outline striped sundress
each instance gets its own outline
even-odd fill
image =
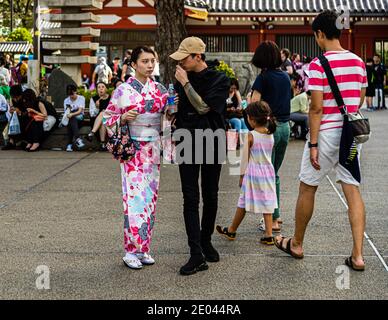
[[[253,143],[250,151],[248,164],[245,173],[242,184],[238,205],[239,208],[245,208],[246,211],[256,213],[273,213],[276,208],[278,207],[277,202],[275,178],[275,172],[271,160],[272,151],[274,143],[274,138],[272,134],[263,134],[254,130],[249,132],[253,135]]]

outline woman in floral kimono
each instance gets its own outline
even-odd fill
[[[131,269],[141,269],[143,265],[151,265],[156,263],[150,254],[150,245],[155,218],[155,212],[158,195],[160,171],[160,136],[162,115],[165,111],[168,93],[161,84],[153,81],[151,77],[154,69],[156,60],[154,51],[147,47],[138,47],[132,51],[131,64],[136,71],[135,77],[131,77],[114,91],[110,102],[104,114],[103,121],[110,136],[116,131],[117,126],[122,126],[128,123],[131,137],[139,147],[134,157],[127,161],[120,161],[121,170],[124,212],[124,247],[126,254],[123,258],[124,263]]]

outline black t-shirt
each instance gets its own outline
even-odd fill
[[[279,70],[267,70],[258,75],[252,87],[252,90],[255,90],[261,93],[261,99],[269,104],[273,114],[278,122],[285,122],[289,121],[290,117],[291,84],[290,79],[287,73],[283,71]]]
[[[199,73],[189,72],[188,76],[190,83],[195,91],[199,94],[205,103],[210,107],[210,111],[204,115],[200,115],[192,105],[187,97],[183,87],[179,82],[176,84],[175,88],[180,98],[176,118],[176,124],[177,128],[196,129],[210,129],[214,130],[221,129],[225,129],[226,103],[229,93],[230,81],[225,74],[214,70],[205,69]]]
[[[104,110],[108,107],[110,100],[111,97],[109,95],[108,98],[104,100],[102,99],[100,100],[98,110],[99,108],[99,112],[103,111]],[[93,99],[95,103],[100,99],[100,96],[96,95],[97,96],[93,96],[92,100]]]
[[[293,68],[293,72],[294,72],[294,68],[292,62],[288,59],[286,59],[281,65],[281,70],[286,71],[287,71],[287,67],[291,66]]]
[[[376,84],[380,85],[383,84],[384,80],[384,76],[386,75],[387,71],[385,66],[381,63],[377,65],[374,65],[374,69],[376,73]]]

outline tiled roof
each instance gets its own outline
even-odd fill
[[[209,7],[207,3],[207,1],[203,0],[185,0],[185,6],[189,6],[199,8],[205,8],[209,9]]]
[[[0,52],[5,53],[27,53],[32,49],[32,45],[29,42],[25,41],[16,41],[14,42],[0,42]]]
[[[326,9],[344,9],[348,8],[352,15],[365,15],[388,16],[388,0],[204,0],[209,8],[209,12],[216,13],[316,13]],[[186,0],[186,3],[191,2],[197,2]]]

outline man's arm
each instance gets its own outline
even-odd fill
[[[124,81],[125,80],[125,76],[127,71],[128,65],[126,64],[124,64],[122,69],[121,76],[121,81]]]
[[[318,143],[318,138],[321,120],[322,117],[323,93],[322,91],[313,90],[312,92],[311,90],[311,105],[309,110],[309,114],[310,136],[310,142],[313,144]]]
[[[203,115],[209,112],[210,110],[209,106],[205,103],[201,97],[194,89],[189,82],[184,85],[184,89],[187,96],[187,97],[192,105],[200,115]]]
[[[360,102],[358,110],[360,110],[364,102],[366,94],[366,88],[363,88],[361,89]]]
[[[317,144],[318,140],[321,118],[322,118],[323,98],[323,91],[311,90],[311,97],[312,103],[309,112],[310,139],[310,144]],[[310,147],[310,161],[315,170],[320,170],[319,157],[319,151],[318,147]]]

